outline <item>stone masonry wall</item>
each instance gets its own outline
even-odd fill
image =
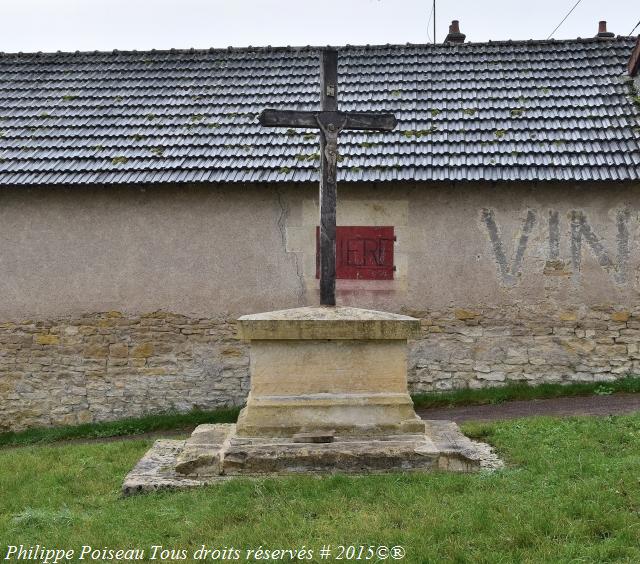
[[[247,346],[236,339],[234,323],[223,319],[192,318],[160,311],[133,317],[114,311],[52,321],[30,321],[0,324],[0,431],[23,429],[29,427],[112,420],[174,410],[211,409],[243,403],[249,390]],[[609,306],[550,312],[537,308],[456,308],[439,312],[403,311],[422,319],[422,339],[409,344],[409,384],[412,392],[498,386],[518,381],[534,384],[545,382],[605,381],[640,372],[640,307],[631,311]]]
[[[248,392],[248,358],[245,345],[236,339],[234,325],[222,319],[201,319],[161,312],[138,316],[129,316],[113,311],[51,321],[29,321],[0,324],[0,431],[24,429],[28,427],[71,424],[118,419],[174,410],[211,409],[240,403]]]
[[[640,372],[640,306],[631,311],[607,305],[546,312],[543,307],[505,307],[498,309],[456,309],[440,312],[406,312],[422,318],[422,339],[414,343],[410,350],[409,361],[409,386],[413,392],[449,390],[459,388],[479,388],[505,385],[512,382],[522,382],[531,384],[609,381]]]

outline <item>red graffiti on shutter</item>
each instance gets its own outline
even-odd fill
[[[394,227],[346,226],[338,226],[336,234],[336,275],[338,279],[385,280],[392,280],[394,271]],[[316,278],[319,278],[319,227],[316,227]]]

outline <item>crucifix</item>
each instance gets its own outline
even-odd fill
[[[398,124],[394,114],[366,112],[343,112],[338,110],[337,51],[333,49],[322,49],[320,56],[320,92],[321,111],[304,111],[264,109],[259,117],[259,123],[264,126],[293,128],[318,129],[320,140],[320,276],[320,305],[335,306],[336,252],[336,220],[338,143],[338,135],[343,130],[367,130],[390,131]]]

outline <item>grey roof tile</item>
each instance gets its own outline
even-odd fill
[[[297,48],[88,53],[10,54],[0,55],[0,185],[58,183],[269,182],[317,180],[317,136],[310,131],[268,130],[257,125],[256,117],[264,107],[318,109],[318,48]],[[394,133],[346,132],[341,137],[342,160],[339,178],[344,181],[429,180],[444,181],[505,180],[636,180],[640,178],[640,111],[632,102],[624,68],[633,48],[634,39],[502,42],[455,45],[340,47],[340,98],[342,110],[393,111],[400,122]]]

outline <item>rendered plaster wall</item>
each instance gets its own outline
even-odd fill
[[[173,409],[208,408],[243,403],[248,389],[248,358],[244,346],[235,339],[234,319],[243,314],[316,303],[315,256],[316,186],[247,186],[2,189],[0,202],[0,429],[111,419]],[[386,185],[340,186],[338,222],[343,225],[394,225],[397,237],[394,281],[338,281],[338,303],[411,314],[422,319],[422,337],[410,345],[409,378],[412,391],[500,385],[514,380],[541,381],[605,380],[640,371],[640,198],[636,185]]]
[[[170,187],[133,187],[0,189],[0,320],[53,319],[61,316],[116,310],[132,313],[142,313],[162,310],[205,317],[276,308],[295,302],[299,287],[293,258],[283,252],[281,217],[282,211],[276,191],[263,188],[225,187],[176,188]]]

